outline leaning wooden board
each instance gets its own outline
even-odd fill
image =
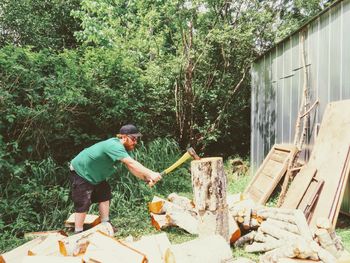
[[[297,148],[293,145],[289,144],[275,144],[270,151],[257,171],[253,179],[246,188],[244,192],[247,197],[252,199],[255,203],[260,204],[265,204],[275,188],[283,176],[286,172],[289,160],[294,157],[297,152]]]
[[[348,167],[347,162],[349,162],[348,153],[350,142],[350,100],[346,100],[329,103],[325,111],[318,135],[315,142],[310,158],[304,169],[297,176],[298,180],[294,180],[291,185],[287,194],[285,201],[282,205],[283,208],[299,208],[300,203],[293,201],[302,197],[300,191],[300,185],[304,179],[307,186],[311,182],[310,178],[314,177],[318,181],[324,181],[321,192],[319,193],[317,202],[312,213],[312,217],[309,222],[310,226],[314,226],[318,217],[328,217],[332,222],[334,226],[338,217],[339,207],[339,200],[343,198],[345,183],[339,182],[347,182],[349,174],[348,170],[344,171],[344,167]]]

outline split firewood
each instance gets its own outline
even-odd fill
[[[151,202],[149,203],[148,204],[149,212],[151,213],[158,214],[162,214],[166,213],[167,209],[171,206],[173,205],[168,201],[164,199],[157,196],[154,196]]]
[[[316,224],[317,228],[327,229],[325,230],[330,231],[331,231],[332,227],[332,224],[330,220],[326,217],[319,217],[318,219],[317,217]]]
[[[84,227],[90,228],[95,226],[100,223],[101,223],[100,217],[98,215],[88,214],[87,214],[84,221]],[[65,227],[72,228],[74,228],[75,220],[75,213],[74,213],[69,216],[69,217],[65,222]]]
[[[275,238],[270,235],[266,234],[264,234],[261,230],[260,232],[259,228],[254,238],[254,241],[265,243],[274,242],[278,240],[278,239]]]
[[[277,262],[281,258],[295,258],[306,259],[319,260],[318,253],[319,252],[315,251],[314,246],[317,245],[314,241],[311,242],[301,238],[295,240],[287,242],[286,245],[280,247],[265,253],[265,255],[261,257],[261,261],[259,262]]]
[[[251,221],[251,214],[252,210],[253,209],[250,208],[246,209],[244,215],[243,228],[246,230],[250,229]]]
[[[47,262],[54,263],[83,263],[83,261],[81,258],[77,257],[72,257],[54,256],[25,256],[21,262],[22,263],[49,263]]]
[[[336,233],[333,229],[330,233],[330,235],[338,251],[344,251],[344,246],[341,239],[337,234],[336,236]]]
[[[266,213],[271,214],[281,214],[290,215],[294,215],[294,213],[295,209],[282,208],[270,207],[266,207],[266,206],[259,209],[258,209],[257,213],[262,213],[262,214]]]
[[[151,219],[151,224],[158,230],[160,230],[172,225],[168,218],[165,214],[157,215],[159,214],[150,213]]]
[[[149,236],[143,236],[139,241],[133,242],[128,244],[130,247],[136,249],[138,251],[142,251],[146,256],[148,260],[148,262],[153,263],[163,263],[165,259],[164,256],[167,249],[170,248],[171,244],[165,232],[160,234]]]
[[[328,231],[333,243],[338,251],[342,251],[344,250],[344,246],[343,245],[340,237],[336,235],[335,230],[334,232],[333,226],[330,220],[326,217],[319,217],[321,218],[317,218],[316,225],[318,228],[325,229]]]
[[[172,193],[168,195],[167,199],[172,203],[181,207],[185,210],[191,211],[195,212],[195,206],[193,201],[186,197],[180,196],[179,195],[175,193]]]
[[[200,238],[186,242],[181,244],[173,245],[166,251],[165,256],[165,263],[182,263],[205,262],[215,263],[230,262],[233,260],[232,255],[231,248],[223,237],[219,235],[213,235],[205,238]]]
[[[265,220],[268,218],[270,218],[286,222],[290,223],[295,224],[295,219],[294,215],[272,212],[266,211],[267,212],[263,212],[257,211],[257,217],[259,217]]]
[[[315,242],[312,243],[313,247],[313,250],[316,251],[319,258],[322,262],[327,263],[332,263],[336,262],[336,258],[329,252],[320,246]]]
[[[64,236],[68,236],[68,235],[65,231],[61,230],[51,230],[53,231],[49,231],[33,232],[29,232],[24,234],[24,238],[29,239],[31,239],[43,236],[48,236],[52,234],[60,234]]]
[[[250,223],[250,229],[258,229],[256,228],[260,227],[260,225],[259,221],[255,218],[251,218]]]
[[[242,201],[238,202],[233,205],[229,205],[229,209],[232,215],[235,216],[244,216],[246,210],[255,210],[256,206],[256,205],[253,200],[249,199],[243,199]]]
[[[307,222],[306,218],[304,214],[301,210],[296,210],[294,211],[295,223],[299,230],[301,237],[302,235],[305,239],[310,241],[313,240],[313,235]]]
[[[300,236],[298,235],[282,229],[279,227],[275,225],[273,225],[266,221],[265,221],[263,222],[262,222],[260,227],[259,229],[263,232],[272,236],[278,239],[290,239],[290,240],[299,238]]]
[[[81,233],[70,236],[58,241],[59,243],[60,253],[65,256],[76,256],[84,252],[86,249],[88,241],[88,236],[95,232],[99,231],[107,235],[111,236],[115,235],[112,227],[110,223],[106,222],[103,222],[88,230]]]
[[[296,234],[300,234],[298,228],[295,224],[293,224],[286,222],[278,220],[271,218],[267,218],[266,222],[269,224],[278,226],[278,227],[282,229],[290,232]]]
[[[281,258],[275,263],[323,263],[322,261],[316,260],[318,261],[305,259],[288,258]]]
[[[190,213],[188,211],[182,210],[171,210],[166,212],[166,219],[171,225],[180,227],[186,231],[191,234],[198,234],[199,232],[199,223],[197,217],[195,217]]]
[[[252,231],[247,234],[239,238],[234,244],[235,247],[241,247],[247,243],[253,241],[255,236],[257,233],[257,231]]]
[[[244,217],[242,216],[236,216],[235,219],[237,223],[243,224],[244,220]]]
[[[284,240],[274,240],[276,241],[266,242],[267,243],[254,242],[251,244],[249,244],[244,248],[245,252],[252,253],[260,252],[264,252],[272,250],[280,247],[285,245],[286,241]]]
[[[338,258],[337,259],[337,263],[349,263],[350,261],[350,254],[347,250],[343,250],[341,253],[340,257]]]
[[[231,262],[234,263],[253,263],[255,262],[247,258],[240,257]]]
[[[147,263],[147,258],[145,254],[129,246],[129,245],[118,240],[99,231],[98,232],[93,233],[88,236],[88,245],[83,257],[85,262],[117,262],[115,261],[126,263]]]
[[[67,237],[58,233],[56,234],[51,234],[47,236],[47,238],[40,243],[28,250],[28,255],[31,256],[37,255],[40,256],[60,256],[59,244],[58,242],[63,239]]]
[[[27,242],[20,246],[0,255],[0,262],[3,263],[14,263],[21,262],[21,261],[24,257],[28,255],[28,250],[34,247],[44,241],[47,237],[48,236],[41,236]]]
[[[229,238],[230,244],[232,244],[238,240],[241,236],[241,231],[236,221],[234,220],[230,220],[229,218]]]
[[[315,234],[321,246],[322,247],[332,254],[333,256],[338,257],[340,254],[336,247],[334,242],[329,233],[327,230],[327,229],[320,228],[315,231]]]
[[[291,247],[280,247],[263,254],[265,255],[260,256],[259,261],[260,263],[264,263],[279,262],[277,261],[281,258],[294,258],[296,255],[293,248]]]

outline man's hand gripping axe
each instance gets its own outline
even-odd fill
[[[160,174],[162,177],[167,174],[171,172],[177,168],[189,159],[191,158],[195,160],[200,160],[200,157],[196,154],[195,150],[191,147],[187,149],[186,153],[173,164],[169,167],[160,173]],[[154,182],[150,182],[147,184],[151,187],[155,184]]]

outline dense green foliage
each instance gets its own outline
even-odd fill
[[[63,221],[72,209],[67,181],[67,162],[86,146],[115,135],[122,124],[135,123],[144,135],[138,156],[145,165],[159,171],[177,159],[184,148],[190,145],[203,155],[218,155],[226,157],[238,154],[244,156],[249,153],[250,121],[250,98],[249,69],[251,61],[322,8],[317,1],[244,1],[207,0],[203,1],[99,0],[27,0],[23,1],[3,0],[0,4],[0,230],[1,236],[0,251],[15,245],[16,240],[23,232],[45,230],[61,227]],[[123,225],[122,213],[135,218],[131,225],[146,221],[145,201],[155,193],[125,171],[119,171],[122,176],[111,179],[115,197],[112,206],[112,217]],[[187,192],[190,186],[186,178],[171,175],[154,189],[156,193],[165,195],[170,192]]]

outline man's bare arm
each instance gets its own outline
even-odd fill
[[[160,174],[151,170],[147,168],[137,161],[130,157],[126,157],[126,158],[121,159],[121,162],[125,164],[130,172],[137,177],[145,181],[150,182],[156,182],[160,180],[161,178]]]

